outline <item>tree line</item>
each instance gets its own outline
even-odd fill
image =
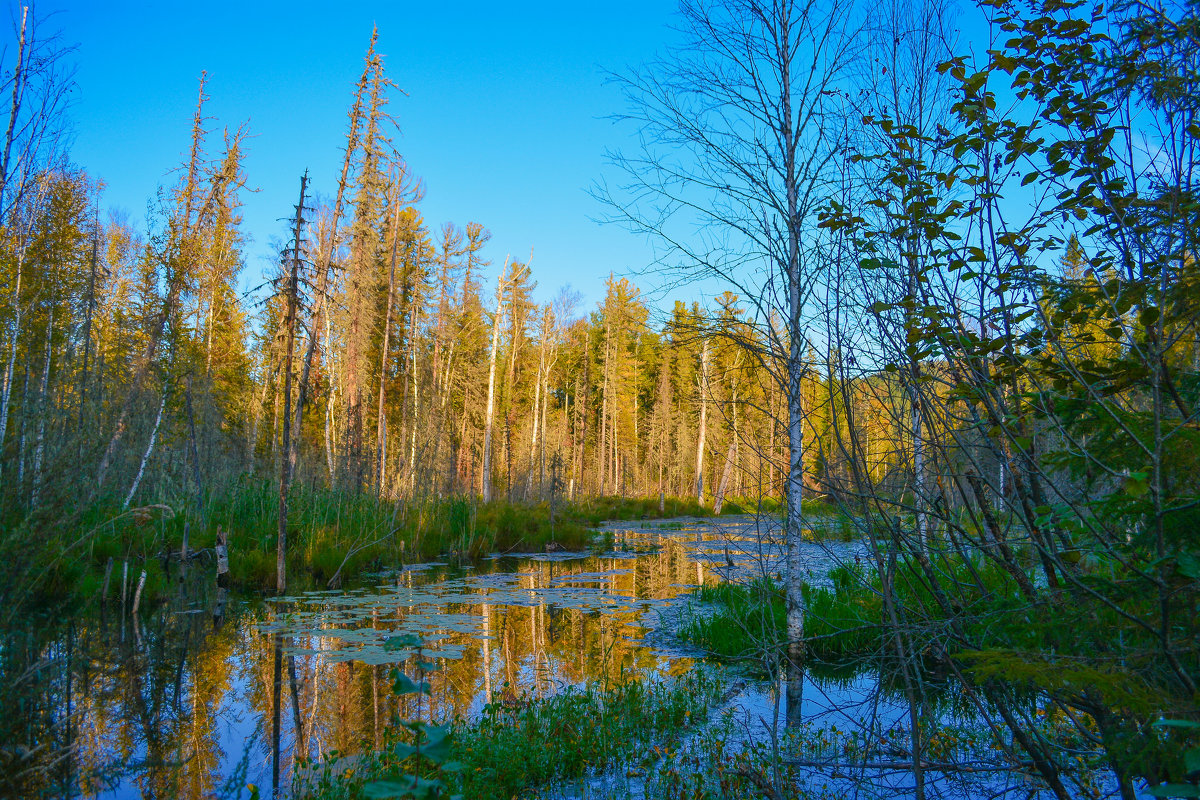
[[[331,197],[303,198],[264,290],[246,297],[237,288],[245,270],[245,127],[224,127],[207,115],[208,82],[202,75],[179,179],[154,197],[145,229],[104,208],[103,182],[72,162],[52,129],[66,118],[45,100],[69,85],[56,39],[38,40],[31,23],[17,71],[8,73],[11,104],[8,149],[24,149],[5,176],[0,314],[3,345],[0,391],[0,470],[4,516],[14,544],[48,536],[61,548],[84,544],[90,529],[63,536],[69,525],[161,504],[200,515],[209,495],[248,480],[274,480],[283,459],[297,482],[402,503],[455,495],[526,502],[597,495],[694,497],[718,508],[728,496],[779,497],[788,443],[780,422],[784,400],[763,362],[745,347],[757,339],[743,300],[728,291],[704,305],[678,302],[667,312],[649,305],[631,280],[609,275],[603,301],[588,311],[568,288],[543,305],[535,301],[534,265],[513,258],[494,265],[482,254],[492,235],[481,222],[429,224],[420,211],[423,184],[397,150],[388,81],[374,34],[351,94],[338,182]],[[816,371],[806,385],[813,436],[830,437],[829,390]],[[877,473],[896,470],[902,458],[895,434],[876,432]],[[819,488],[836,461],[833,447],[809,460],[810,484]]]

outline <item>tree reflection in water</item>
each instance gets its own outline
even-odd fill
[[[615,683],[630,675],[675,673],[690,668],[691,660],[656,636],[657,647],[643,643],[652,610],[678,605],[696,584],[724,580],[729,552],[740,569],[776,570],[768,545],[749,525],[724,524],[720,532],[703,523],[681,529],[614,529],[614,548],[606,553],[494,558],[469,571],[438,564],[415,565],[344,591],[313,591],[267,601],[226,599],[201,570],[192,570],[186,587],[149,613],[134,632],[103,611],[6,633],[0,653],[0,676],[6,691],[0,788],[4,796],[200,798],[236,794],[250,781],[262,787],[289,786],[296,762],[376,748],[393,716],[414,717],[414,700],[392,695],[386,673],[394,663],[411,672],[410,653],[384,651],[383,641],[400,633],[419,633],[440,670],[432,675],[432,721],[479,714],[486,703],[546,696],[565,686],[593,681]]]

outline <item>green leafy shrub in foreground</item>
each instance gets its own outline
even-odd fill
[[[668,739],[676,737],[705,718],[707,709],[719,699],[723,685],[715,675],[701,669],[666,681],[635,680],[605,689],[595,684],[580,688],[571,687],[559,694],[543,699],[508,699],[487,705],[481,718],[451,724],[437,771],[427,769],[421,779],[444,781],[446,793],[479,800],[506,800],[535,788],[584,777],[594,771],[617,766],[644,769],[656,762]],[[312,800],[355,800],[376,795],[380,781],[412,767],[410,738],[403,725],[388,732],[392,741],[381,751],[355,760],[354,769],[339,773],[337,762],[326,762],[303,781],[298,796]],[[402,741],[406,746],[396,751],[395,741]]]

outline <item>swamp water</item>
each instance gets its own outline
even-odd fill
[[[286,794],[297,762],[377,748],[393,715],[416,716],[412,698],[392,696],[388,672],[411,663],[411,653],[387,649],[387,638],[415,632],[423,641],[423,657],[438,664],[422,714],[435,721],[479,714],[485,704],[545,696],[570,685],[615,683],[633,676],[659,678],[693,669],[697,655],[676,642],[672,623],[697,585],[779,572],[778,527],[763,531],[752,518],[605,526],[600,538],[603,552],[496,556],[470,568],[427,563],[369,577],[353,588],[258,600],[218,598],[208,573],[135,623],[112,610],[67,621],[53,637],[11,638],[1,652],[7,677],[25,691],[3,723],[5,772],[28,771],[28,777],[0,787],[30,797],[176,798],[245,797],[247,783],[257,784],[267,797],[277,777]],[[854,697],[870,697],[878,679],[863,674],[830,682],[810,681],[803,704],[805,717],[854,718]],[[804,546],[809,582],[821,584],[831,567],[857,559],[859,545],[833,542]],[[734,703],[747,712],[743,736],[755,740],[773,714],[771,692],[752,688]]]

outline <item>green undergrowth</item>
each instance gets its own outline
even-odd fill
[[[836,664],[855,658],[880,656],[890,645],[881,581],[876,571],[854,564],[832,568],[827,586],[802,585],[805,602],[805,653],[824,662]],[[681,630],[681,636],[720,658],[762,665],[779,656],[786,642],[786,601],[783,586],[761,579],[746,584],[727,583],[701,587],[696,597],[706,605],[695,610]],[[945,582],[954,586],[957,592],[951,601],[959,609],[963,623],[982,634],[996,626],[1005,609],[1020,603],[1013,578],[995,567],[944,558],[937,565]],[[938,600],[926,582],[912,579],[913,571],[904,568],[896,572],[895,587],[898,608],[910,626],[926,626],[926,635],[945,632],[946,620],[922,617],[924,610],[938,608]]]
[[[816,664],[879,663],[895,657],[892,614],[906,635],[907,646],[931,671],[945,670],[952,661],[971,681],[983,686],[1003,684],[1011,695],[1029,700],[1047,694],[1072,697],[1083,693],[1130,712],[1152,718],[1159,714],[1170,689],[1152,633],[1121,614],[1123,609],[1152,620],[1156,597],[1116,597],[1129,582],[1098,575],[1083,575],[1088,592],[1070,593],[1041,586],[1028,598],[1011,574],[987,559],[945,555],[931,558],[928,570],[937,577],[937,591],[919,564],[900,561],[894,570],[894,609],[885,608],[881,579],[876,570],[855,564],[835,567],[821,586],[805,585],[805,652]],[[679,634],[722,659],[748,663],[762,670],[781,661],[786,638],[786,602],[782,587],[768,580],[745,584],[721,584],[700,588],[692,613]],[[1057,654],[1088,653],[1090,661]],[[1195,625],[1179,634],[1194,637]]]
[[[718,676],[700,669],[665,681],[636,680],[605,689],[595,685],[570,689],[545,699],[511,700],[487,705],[480,719],[453,723],[447,760],[456,766],[444,776],[450,794],[478,800],[505,800],[611,768],[649,770],[692,724],[705,720],[708,709],[721,697],[723,685]],[[366,787],[395,771],[387,745],[379,752],[347,760],[348,766],[335,759],[311,767],[299,781],[295,797],[313,800],[356,800],[367,796]]]

